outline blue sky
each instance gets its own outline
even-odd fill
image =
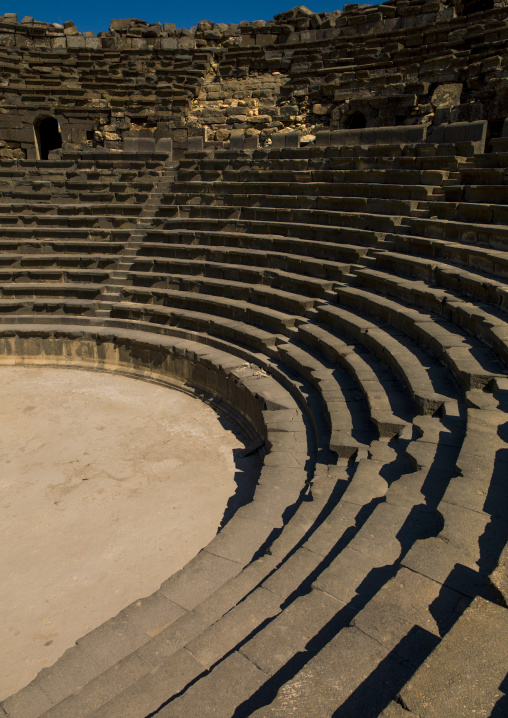
[[[243,20],[271,19],[273,15],[285,11],[298,4],[295,0],[258,0],[258,2],[245,2],[226,0],[214,3],[197,0],[193,2],[170,3],[159,0],[130,0],[105,2],[100,0],[83,0],[73,3],[62,0],[3,0],[0,10],[0,14],[7,12],[16,12],[20,21],[25,16],[32,16],[38,20],[46,22],[63,22],[67,20],[73,20],[81,32],[90,31],[97,32],[108,29],[110,21],[114,18],[136,17],[151,22],[173,22],[179,27],[188,28],[196,24],[199,20],[206,19],[216,22],[239,22]],[[343,8],[344,0],[329,3],[325,0],[306,3],[308,7],[315,12],[330,11]],[[371,4],[377,4],[378,0],[371,0]]]

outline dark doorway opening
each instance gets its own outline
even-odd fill
[[[47,161],[50,151],[62,147],[62,142],[60,129],[58,121],[53,117],[46,117],[39,120],[35,123],[35,130],[39,154],[39,159]]]
[[[460,16],[465,16],[482,11],[494,9],[494,0],[463,0],[462,4],[457,6],[457,14]]]
[[[346,116],[344,124],[345,129],[362,129],[366,127],[366,119],[363,113],[358,111]]]

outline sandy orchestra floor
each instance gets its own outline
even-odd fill
[[[150,594],[214,537],[230,496],[235,493],[233,449],[243,446],[233,433],[222,428],[216,413],[200,400],[179,391],[118,375],[54,368],[0,367],[0,574],[2,578],[0,608],[0,700],[24,686],[46,665],[50,665],[77,639],[138,598]]]

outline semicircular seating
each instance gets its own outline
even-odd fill
[[[499,665],[501,639],[507,632],[505,583],[501,577],[506,558],[508,358],[505,186],[508,164],[489,168],[484,156],[425,151],[408,144],[399,153],[333,147],[244,151],[189,152],[180,163],[141,165],[121,155],[102,160],[76,155],[46,164],[27,162],[1,169],[4,189],[0,215],[0,361],[8,363],[29,355],[34,360],[178,376],[226,402],[249,422],[264,462],[252,502],[242,506],[194,560],[160,587],[81,639],[52,667],[43,670],[30,685],[1,704],[8,718],[102,718],[270,716],[419,716],[421,697],[433,676],[432,715],[452,715],[440,682],[458,680],[457,645],[468,645],[464,665]],[[501,696],[494,667],[481,695],[492,709]],[[498,637],[490,655],[475,631]]]

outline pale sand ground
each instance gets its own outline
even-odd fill
[[[42,667],[50,665],[76,640],[111,617],[133,601],[154,592],[165,579],[188,562],[215,535],[230,496],[235,493],[233,449],[243,446],[232,432],[223,430],[216,413],[200,400],[175,390],[118,375],[54,368],[0,367],[0,700],[26,685]]]

